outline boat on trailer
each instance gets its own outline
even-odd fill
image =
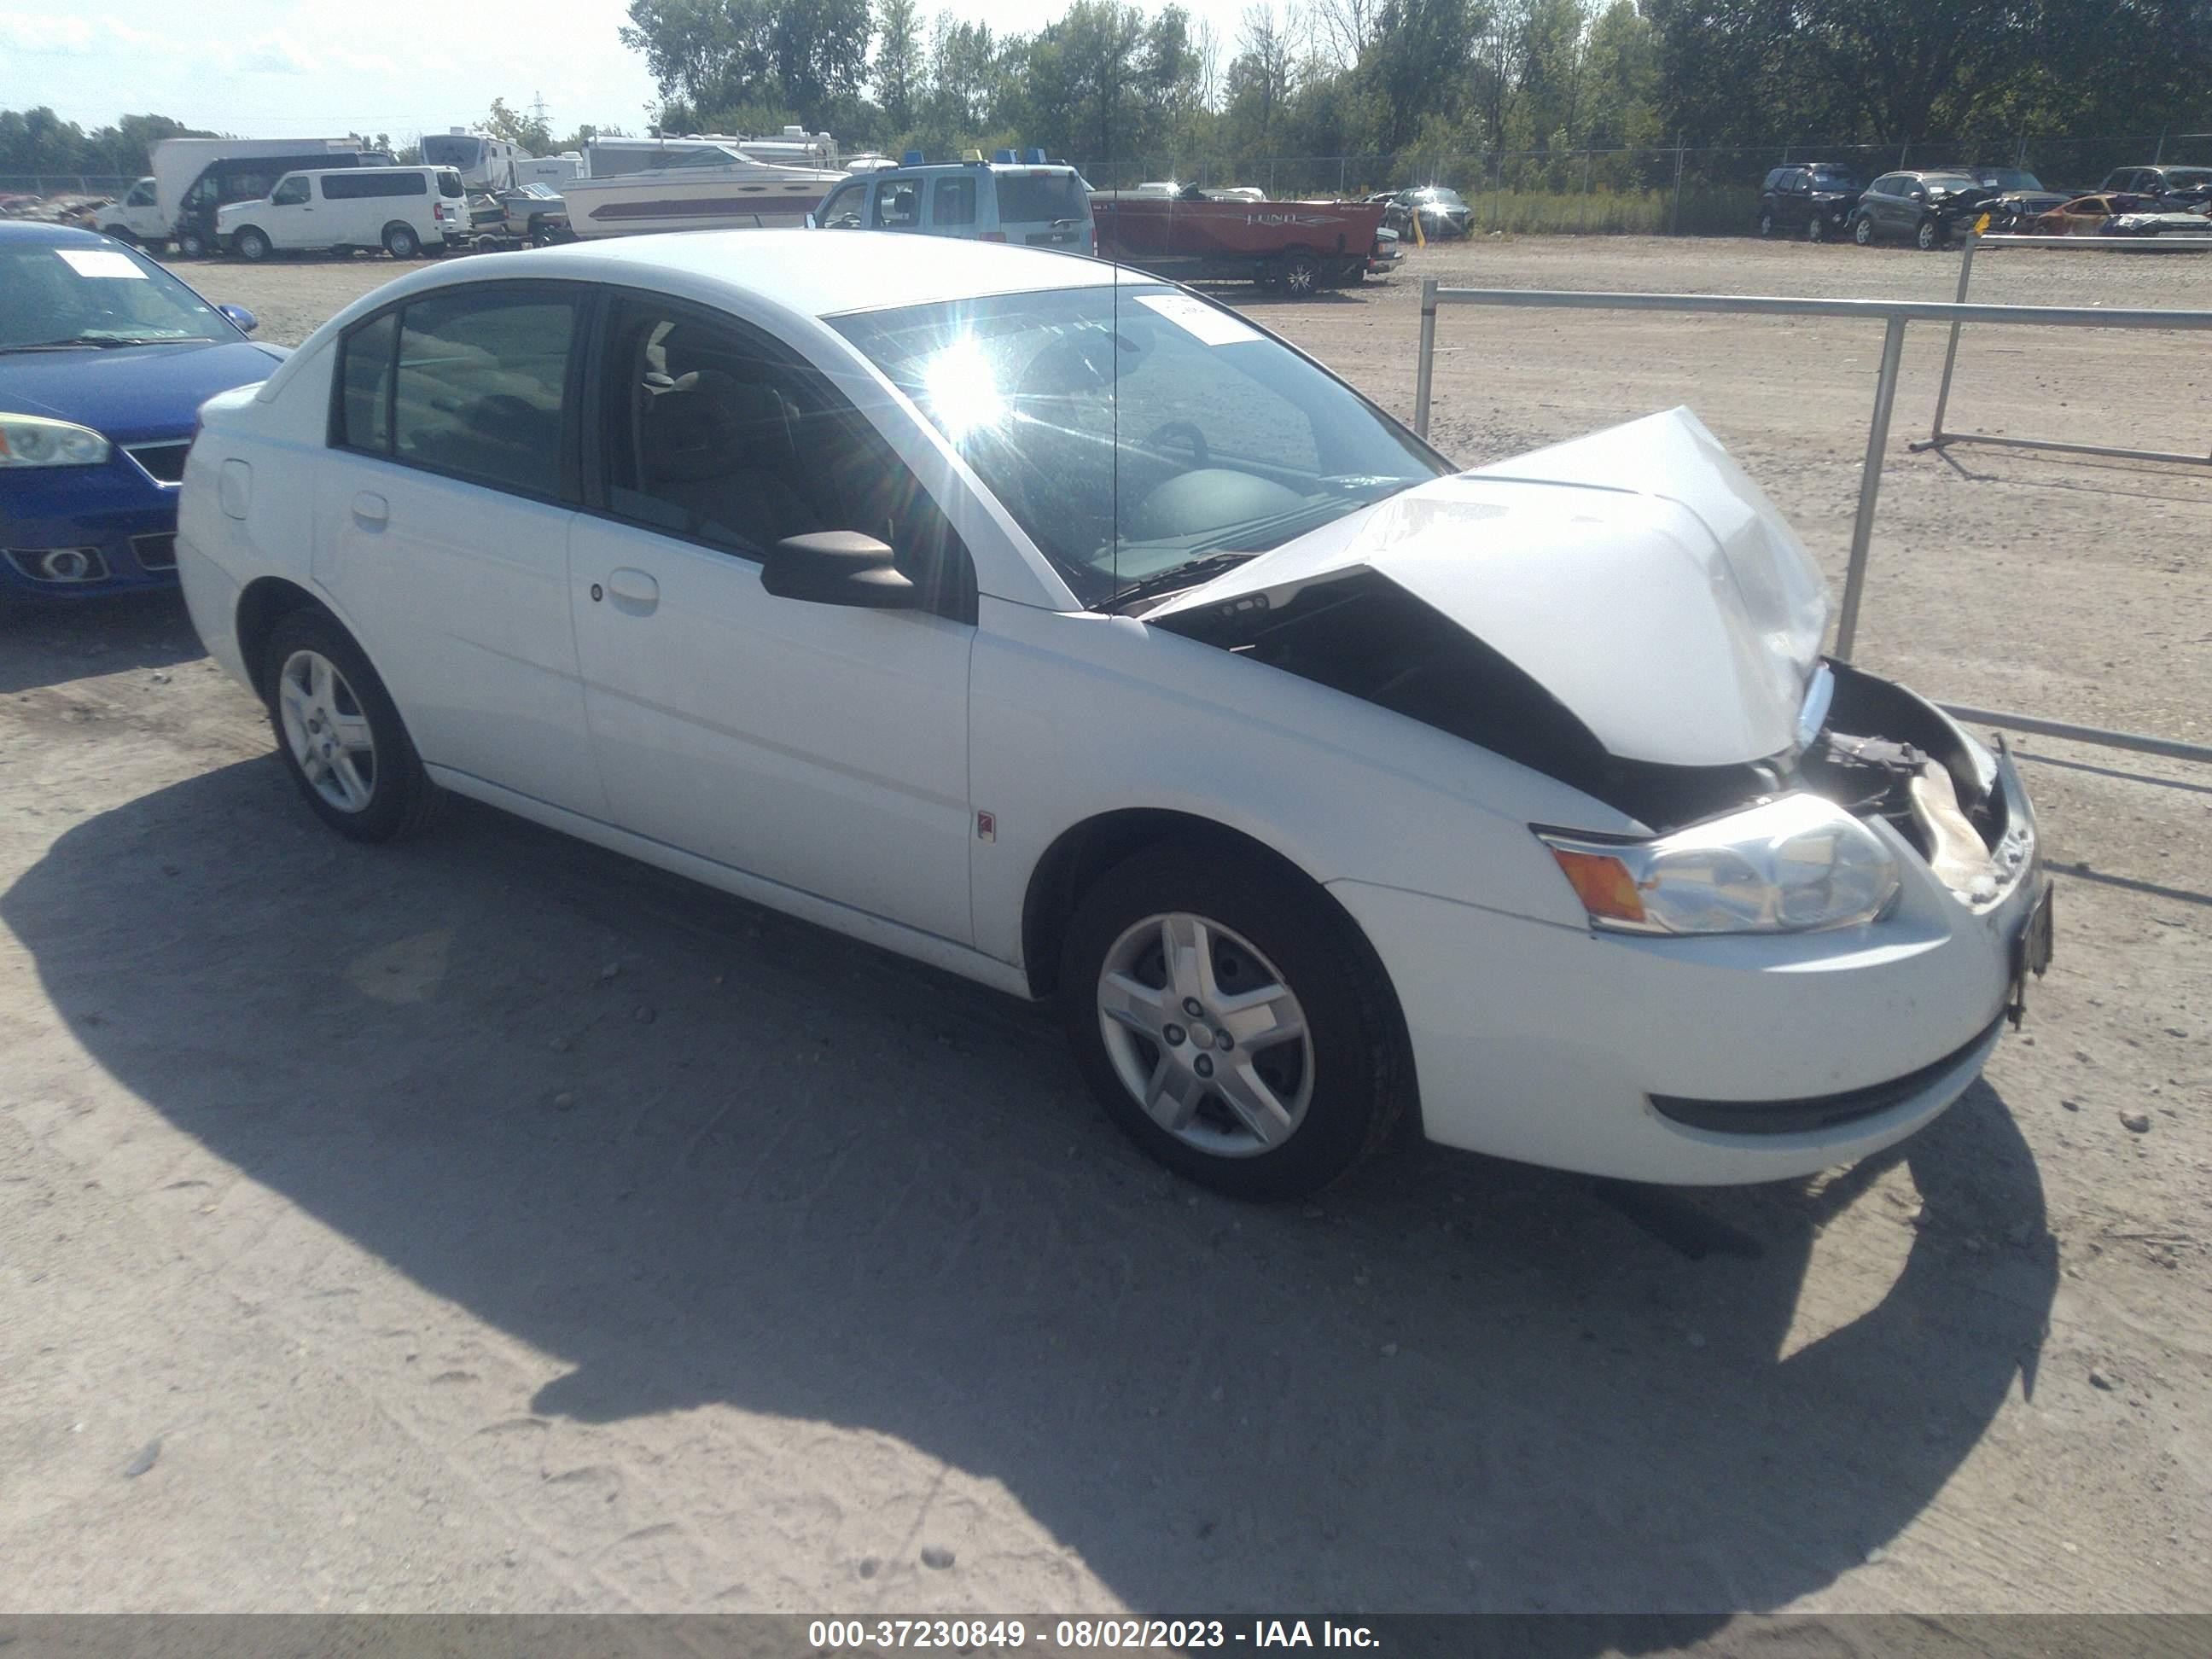
[[[834,140],[793,131],[770,140],[745,138],[592,141],[585,147],[585,175],[568,180],[562,188],[573,233],[584,238],[690,229],[799,227],[830,190],[849,176],[837,166]]]

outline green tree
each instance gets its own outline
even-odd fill
[[[551,148],[551,133],[544,114],[534,111],[527,113],[511,109],[501,98],[495,97],[482,125],[485,133],[493,137],[518,145],[533,155],[544,154]]]
[[[810,128],[828,125],[839,108],[853,105],[865,78],[872,22],[868,0],[630,0],[629,23],[620,31],[625,44],[644,54],[663,98],[696,111],[728,111],[747,106],[787,108]]]
[[[926,88],[925,76],[927,67],[916,0],[878,0],[876,21],[873,77],[876,97],[892,131],[903,135],[913,128]]]

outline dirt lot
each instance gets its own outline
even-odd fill
[[[1136,1158],[1089,1105],[1044,1018],[970,988],[475,809],[404,849],[362,850],[324,833],[289,793],[256,708],[204,660],[173,602],[0,621],[0,1609],[1722,1610],[2212,1609],[2212,774],[2033,739],[2023,745],[2061,880],[2058,963],[1982,1086],[1893,1155],[1809,1184],[1696,1194],[1626,1190],[1401,1144],[1319,1206],[1256,1210],[1188,1193]],[[1941,340],[1913,331],[1858,655],[1939,696],[2212,741],[2212,471],[1986,452],[1906,455],[1931,406]],[[1879,337],[1855,325],[1460,310],[1443,319],[1435,435],[1470,463],[1686,401],[1720,434],[1840,575]],[[1419,275],[1473,284],[1948,297],[1954,263],[1901,251],[1615,240],[1430,249],[1390,288],[1253,309],[1397,410],[1410,410]],[[1968,339],[1953,424],[2201,448],[2212,358],[2182,336],[2026,333]],[[1978,299],[2206,307],[2212,259],[2019,253],[1985,258]],[[368,263],[190,270],[288,343],[392,268]]]

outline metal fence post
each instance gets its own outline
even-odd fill
[[[1852,653],[1867,574],[1871,535],[1900,362],[1906,322],[1903,317],[1891,317],[1887,323],[1874,408],[1854,523],[1834,655],[1847,663]]]
[[[1578,221],[1578,232],[1587,232],[1590,203],[1592,164],[1593,154],[1587,147],[1584,151],[1584,163],[1582,195]]]
[[[1438,280],[1430,276],[1423,282],[1413,425],[1416,434],[1425,439],[1429,428],[1437,314]]]
[[[1678,141],[1675,156],[1669,235],[1679,235],[1680,207],[1684,159],[1683,142],[1686,135],[1678,131]]]
[[[1947,348],[1928,447],[1940,447],[1945,439],[1944,421],[1962,325],[1955,321],[1950,325]],[[1971,270],[1975,249],[1981,239],[1979,234],[1970,230],[1962,254],[1960,270],[1954,302],[1963,304],[1966,302]],[[1923,447],[1914,445],[1916,451]]]

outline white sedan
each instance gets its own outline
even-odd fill
[[[1288,344],[1188,291],[1090,259],[952,240],[749,231],[598,242],[416,271],[352,304],[263,383],[208,403],[182,489],[179,568],[194,623],[211,653],[262,700],[307,804],[338,832],[376,842],[421,828],[450,790],[1029,999],[1057,998],[1079,1065],[1115,1120],[1150,1153],[1194,1181],[1252,1197],[1305,1193],[1345,1171],[1407,1112],[1438,1143],[1609,1176],[1708,1184],[1801,1176],[1905,1137],[1968,1087],[2048,945],[2048,900],[2029,804],[2011,764],[1903,688],[1821,659],[1826,590],[1794,533],[1695,419],[1681,410],[1467,474]]]

